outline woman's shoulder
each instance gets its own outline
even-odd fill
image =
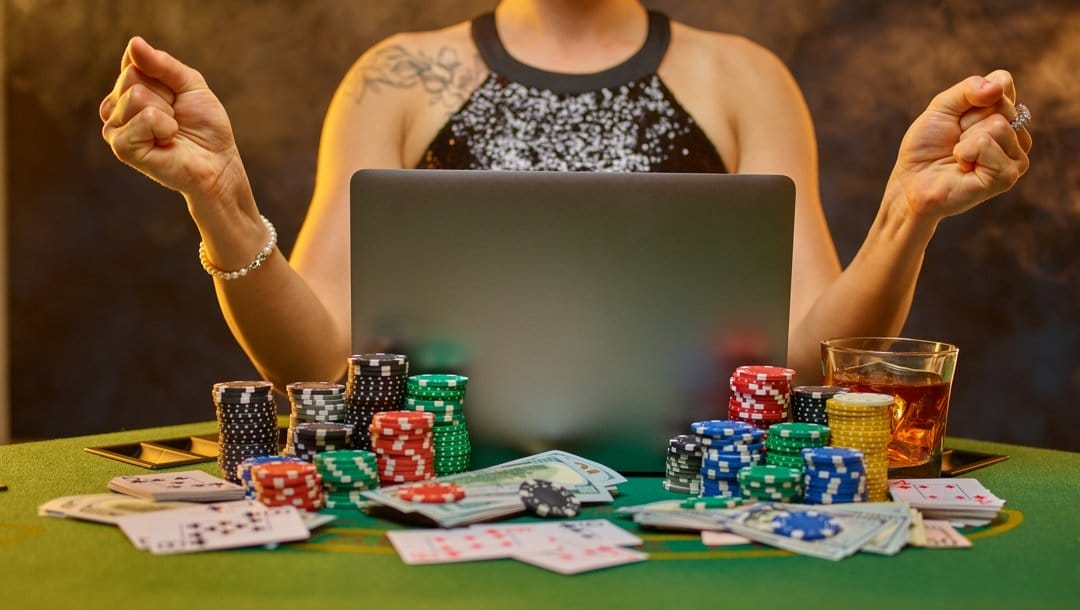
[[[699,68],[705,68],[717,74],[724,74],[728,77],[742,75],[751,78],[766,70],[772,71],[785,69],[781,60],[773,52],[762,45],[742,35],[706,30],[672,20],[671,25],[672,34],[669,49],[670,60],[681,63],[694,64]]]
[[[407,99],[417,98],[426,103],[442,102],[451,105],[456,104],[459,89],[468,88],[482,73],[480,60],[471,36],[470,22],[466,21],[435,30],[396,33],[376,43],[355,61],[343,80],[343,89],[352,92],[352,96],[358,100],[370,94],[387,94],[399,103]]]

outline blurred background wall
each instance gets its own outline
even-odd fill
[[[261,210],[278,225],[283,252],[289,253],[310,197],[320,123],[333,91],[349,65],[371,44],[396,31],[436,28],[493,8],[495,0],[305,0],[3,0],[7,171],[11,423],[15,438],[45,438],[211,419],[208,391],[214,381],[253,377],[254,371],[228,333],[196,254],[198,236],[181,198],[118,163],[100,137],[99,102],[112,86],[127,39],[137,33],[201,70],[228,110]],[[842,261],[850,261],[871,223],[902,134],[935,93],[969,75],[1008,68],[1034,115],[1032,168],[1013,192],[941,225],[931,246],[905,335],[951,341],[962,348],[948,431],[957,435],[1080,451],[1080,348],[1077,236],[1080,220],[1080,5],[1076,1],[920,0],[869,3],[859,0],[650,0],[645,3],[693,26],[742,34],[772,49],[788,64],[807,97],[818,130],[825,209]]]

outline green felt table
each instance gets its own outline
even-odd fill
[[[173,556],[156,556],[134,549],[117,527],[35,516],[38,504],[61,495],[105,492],[109,478],[146,470],[84,452],[82,447],[214,432],[213,422],[0,447],[0,479],[10,490],[0,493],[0,605],[4,608],[258,608],[551,608],[874,608],[1076,608],[1080,588],[1080,454],[950,438],[952,447],[1009,454],[1012,458],[972,474],[1008,503],[997,523],[968,533],[975,546],[962,550],[907,549],[893,558],[860,554],[839,562],[803,557],[758,545],[706,548],[695,535],[640,530],[650,561],[569,577],[510,560],[413,567],[401,563],[382,533],[402,526],[351,511],[338,511],[339,519],[306,542],[273,550],[251,549]],[[675,497],[662,489],[658,478],[640,477],[622,486],[615,507]],[[636,532],[635,524],[614,515],[612,505],[587,509],[581,517],[604,517]],[[214,463],[196,466],[217,474]]]

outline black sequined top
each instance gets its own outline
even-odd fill
[[[509,55],[498,36],[492,12],[472,21],[472,37],[491,74],[449,119],[429,145],[416,167],[423,169],[476,169],[641,172],[727,172],[725,165],[713,144],[656,73],[670,42],[670,22],[666,16],[650,11],[647,41],[633,56],[613,68],[593,74],[572,74],[548,72],[525,65]]]

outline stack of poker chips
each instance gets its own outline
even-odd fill
[[[296,424],[293,441],[293,446],[296,456],[310,463],[316,454],[323,452],[351,448],[352,444],[353,427],[346,423],[332,423],[303,422]]]
[[[426,374],[409,377],[406,386],[405,410],[430,413],[433,417],[432,437],[435,456],[435,475],[440,476],[468,471],[471,461],[471,442],[463,411],[465,394],[469,377],[451,374]]]
[[[802,496],[802,484],[803,470],[799,468],[790,468],[772,465],[756,465],[741,469],[738,473],[738,480],[742,495],[746,497],[764,501],[797,502]]]
[[[287,385],[286,389],[290,400],[291,409],[286,446],[283,452],[287,455],[295,455],[293,444],[296,425],[303,422],[324,423],[346,423],[345,385],[327,382],[295,382]]]
[[[866,473],[863,453],[857,450],[837,447],[805,448],[801,454],[805,464],[803,477],[804,493],[804,502],[808,504],[828,504],[862,502],[866,500]]]
[[[278,451],[277,416],[272,384],[264,381],[231,381],[217,383],[213,386],[212,393],[218,425],[219,448],[218,465],[224,478],[234,483],[239,483],[237,468],[240,463],[249,458],[259,456],[276,455]]]
[[[369,437],[367,433],[375,413],[401,409],[405,395],[405,382],[408,376],[409,363],[405,355],[375,353],[350,356],[346,384],[346,422],[354,427],[353,440],[353,449],[370,450]]]
[[[293,506],[304,511],[315,512],[324,507],[323,482],[314,465],[306,462],[280,462],[254,465],[250,473],[257,500],[268,506]]]
[[[701,476],[701,496],[710,497],[716,496],[733,497],[740,495],[740,484],[737,477],[740,470],[745,467],[760,464],[763,459],[763,445],[764,431],[746,422],[727,420],[708,420],[692,423],[691,428],[702,447]]]
[[[802,453],[803,448],[823,447],[828,444],[829,436],[829,428],[820,424],[802,423],[785,423],[774,424],[768,428],[768,435],[765,443],[766,451],[765,463],[790,468],[803,468],[804,464]]]
[[[843,393],[835,396],[827,401],[826,407],[830,423],[832,445],[859,450],[863,454],[866,473],[867,500],[872,502],[886,501],[888,496],[888,448],[891,436],[893,396],[879,393]]]
[[[674,492],[695,495],[701,495],[701,467],[703,451],[703,447],[696,436],[684,434],[669,439],[665,467],[665,478],[663,485],[666,490]]]
[[[337,450],[315,454],[313,462],[322,479],[325,492],[325,503],[327,508],[357,508],[365,501],[360,492],[379,487],[379,478],[376,454],[361,450]]]
[[[837,386],[797,386],[791,392],[792,421],[828,425],[828,418],[826,410],[826,401],[840,393],[850,392],[848,388]]]
[[[764,429],[774,423],[788,421],[791,389],[790,382],[795,373],[792,369],[782,367],[762,365],[748,365],[737,367],[732,375],[729,384],[732,394],[728,404],[728,419],[743,421]]]
[[[375,413],[370,428],[370,442],[372,450],[377,456],[377,469],[380,481],[384,485],[419,481],[435,478],[434,461],[435,456],[432,438],[433,414],[411,411],[385,411]]]
[[[246,459],[239,464],[237,468],[237,475],[239,482],[245,489],[245,498],[250,499],[256,499],[257,496],[254,483],[251,476],[251,469],[258,465],[274,463],[299,463],[304,461],[301,459],[289,456],[259,456]]]

